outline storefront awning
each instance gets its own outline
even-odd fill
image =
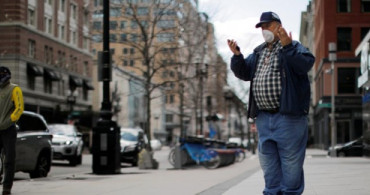
[[[83,84],[84,88],[86,88],[88,90],[94,90],[94,86],[91,84],[92,83],[86,80],[83,80]]]
[[[46,78],[48,78],[53,81],[57,81],[61,80],[61,77],[59,73],[57,73],[54,71],[53,70],[44,68],[44,74]]]
[[[70,86],[81,87],[83,86],[83,83],[81,78],[78,78],[74,76],[69,76],[69,82]]]
[[[42,76],[43,74],[43,73],[41,69],[41,68],[36,65],[31,63],[27,63],[27,74],[30,75],[37,77],[38,76]]]

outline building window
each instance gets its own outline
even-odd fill
[[[127,48],[123,48],[123,54],[128,54],[128,49]]]
[[[132,68],[135,64],[135,61],[134,60],[130,60],[130,65]]]
[[[370,0],[361,0],[361,11],[364,12],[370,12]]]
[[[149,13],[149,9],[146,7],[141,7],[137,8],[137,15],[140,15],[138,16],[143,15],[148,15]]]
[[[60,24],[59,27],[59,38],[63,40],[65,40],[65,26]]]
[[[99,35],[94,35],[92,36],[92,40],[95,42],[102,42],[102,35],[98,34]]]
[[[65,12],[65,10],[66,0],[61,0],[59,1],[60,5],[59,3],[59,9],[61,12]]]
[[[120,28],[123,29],[124,29],[126,25],[126,21],[121,21],[120,24]]]
[[[83,49],[85,50],[89,50],[89,38],[85,36],[83,38]]]
[[[172,123],[173,121],[173,115],[171,114],[166,114],[166,122],[168,123]]]
[[[131,28],[134,29],[138,28],[138,23],[135,21],[131,21]]]
[[[116,34],[112,34],[108,35],[110,36],[110,42],[117,42],[117,38]]]
[[[45,4],[49,4],[51,7],[52,3],[52,0],[45,0],[44,2]]]
[[[159,33],[157,36],[157,41],[160,42],[173,42],[174,40],[174,34],[172,33]]]
[[[77,20],[77,5],[76,5],[72,3],[70,6],[71,16],[74,20]]]
[[[344,13],[351,12],[351,0],[337,0],[337,12]]]
[[[51,79],[46,77],[45,75],[44,77],[44,92],[50,94],[52,94],[52,81]]]
[[[128,64],[127,60],[123,60],[123,66],[127,66]]]
[[[85,8],[84,7],[83,16],[83,23],[85,26],[89,26],[89,18],[90,20],[89,15],[89,10]]]
[[[35,51],[36,53],[35,49],[36,49],[35,45],[35,41],[30,39],[28,42],[28,56],[32,58],[35,58]]]
[[[46,64],[51,64],[52,62],[52,48],[48,48],[50,47],[46,45],[44,47],[44,59]]]
[[[70,41],[73,45],[77,45],[77,32],[75,30],[71,30],[70,33],[70,37],[71,35]]]
[[[123,42],[127,41],[127,34],[121,34],[121,41]]]
[[[44,19],[44,23],[45,21],[44,26],[44,31],[47,33],[52,34],[52,19],[50,17],[46,17],[45,15]]]
[[[141,25],[145,28],[148,28],[149,26],[149,25],[148,21],[142,20],[144,21],[140,21]]]
[[[27,78],[27,83],[28,89],[34,90],[37,88],[35,87],[36,85],[35,86],[36,81],[36,77],[32,75],[28,75]]]
[[[94,0],[94,5],[95,7],[100,6],[102,6],[102,0]]]
[[[28,24],[32,26],[36,26],[36,22],[34,21],[36,20],[34,8],[28,8]]]
[[[83,75],[88,76],[89,70],[89,66],[88,61],[84,61],[83,68]]]
[[[110,48],[110,54],[113,55],[115,54],[115,48]]]
[[[133,42],[137,42],[139,38],[139,35],[135,34],[131,34],[131,41]]]
[[[338,68],[338,86],[337,91],[338,89],[338,94],[357,94],[358,92],[357,83],[357,79],[359,75],[359,68]]]
[[[93,29],[96,30],[101,30],[102,28],[102,22],[100,21],[94,21],[93,24]]]
[[[111,8],[110,11],[110,16],[113,17],[117,17],[121,16],[121,8]]]
[[[134,54],[135,53],[135,49],[134,48],[130,48],[130,54]]]
[[[338,28],[337,31],[337,39],[338,51],[351,51],[351,35],[352,29],[350,28]]]
[[[103,10],[98,10],[94,11],[94,12],[92,17],[95,18],[103,18]]]
[[[370,27],[364,27],[362,28],[361,29],[361,39],[362,41],[370,30]]]
[[[110,30],[116,30],[118,25],[117,21],[110,21]]]
[[[175,21],[173,20],[160,20],[159,22],[158,20],[157,27],[162,28],[166,28],[164,29],[170,28],[174,28],[175,26]]]

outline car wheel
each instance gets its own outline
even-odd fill
[[[36,165],[35,170],[29,173],[31,178],[34,178],[47,177],[49,170],[50,172],[51,163],[51,159],[50,155],[49,155],[45,153],[41,153],[39,157]]]
[[[77,165],[83,164],[82,163],[82,154],[78,156],[77,155],[77,159],[76,162],[77,160]]]
[[[344,152],[340,152],[336,155],[339,157],[345,157],[346,156]]]
[[[134,157],[131,164],[133,164],[131,165],[135,167],[138,166],[138,156],[137,156],[135,157]]]
[[[72,166],[76,166],[78,163],[78,157],[79,156],[75,155],[70,159],[69,160],[69,165]]]

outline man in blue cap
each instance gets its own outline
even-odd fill
[[[307,115],[309,111],[310,91],[310,85],[307,72],[313,67],[315,59],[313,55],[303,46],[298,41],[293,41],[291,37],[282,26],[282,22],[277,14],[273,12],[265,12],[261,15],[259,23],[256,24],[256,28],[261,28],[263,37],[265,42],[254,49],[253,53],[244,58],[235,40],[227,40],[230,49],[234,54],[231,60],[231,68],[237,78],[250,82],[250,88],[248,112],[248,117],[255,120],[259,136],[258,148],[260,164],[264,173],[265,187],[262,193],[267,195],[290,194],[302,194],[304,189],[304,179],[303,166],[307,141],[308,127],[308,120]]]

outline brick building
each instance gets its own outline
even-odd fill
[[[91,91],[94,87],[91,85],[92,67],[92,56],[90,52],[89,27],[91,18],[89,1],[83,0],[59,0],[55,1],[51,0],[40,1],[32,0],[0,0],[0,51],[0,64],[9,67],[12,72],[12,82],[18,84],[22,89],[24,94],[25,110],[35,111],[42,114],[48,122],[64,122],[67,116],[72,109],[76,111],[85,111],[91,107]]]
[[[301,32],[301,39],[303,34],[308,34],[313,32],[313,36],[306,36],[306,41],[313,40],[313,44],[309,46],[314,54],[316,59],[312,72],[312,86],[313,128],[311,136],[315,145],[320,148],[328,148],[331,144],[331,130],[330,123],[331,101],[331,77],[330,70],[331,63],[328,59],[328,44],[333,41],[337,46],[337,59],[335,62],[334,74],[335,78],[334,90],[335,98],[335,113],[337,143],[344,143],[362,136],[362,102],[361,89],[357,87],[357,79],[360,74],[360,59],[354,52],[357,46],[370,28],[370,2],[363,0],[328,0],[324,1],[314,0],[310,2],[307,17],[301,25],[314,24],[304,30],[307,32]]]

